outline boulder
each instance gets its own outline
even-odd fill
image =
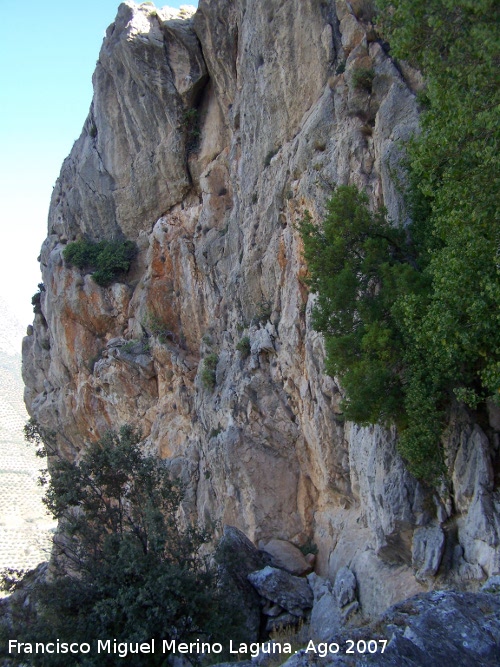
[[[217,551],[217,559],[221,566],[227,570],[239,585],[243,587],[248,587],[248,575],[267,564],[268,560],[253,544],[244,533],[235,527],[224,525],[223,536],[219,543]]]
[[[313,605],[313,593],[306,579],[300,578],[292,575],[282,570],[268,566],[263,569],[252,573],[248,575],[248,579],[260,596],[279,605],[292,614],[299,617],[304,616],[305,610],[310,609]]]
[[[391,638],[385,662],[383,656],[379,655],[373,664],[429,666],[454,667],[474,665],[488,667],[500,664],[500,599],[495,595],[436,591],[431,593],[418,595],[389,609],[382,617],[382,623],[393,632],[397,641]],[[420,651],[418,656],[411,658],[412,653],[416,650]],[[391,662],[386,659],[394,656]]]
[[[294,545],[287,541],[278,539],[270,539],[261,549],[271,556],[273,565],[279,568],[283,569],[292,574],[299,576],[310,572],[312,568],[300,550]]]
[[[439,525],[431,525],[427,526],[416,528],[413,536],[412,553],[413,566],[416,573],[416,577],[420,580],[430,576],[434,576],[437,572],[440,564],[444,549],[445,543],[445,536],[443,530]]]
[[[220,540],[216,554],[216,559],[219,564],[222,580],[234,593],[235,603],[240,610],[243,617],[248,641],[257,641],[259,634],[261,613],[259,597],[254,588],[249,582],[248,575],[256,569],[264,564],[265,558],[242,532],[233,526],[225,526],[223,536]]]
[[[341,616],[339,607],[335,595],[330,591],[321,596],[319,599],[314,601],[310,621],[310,636],[315,641],[326,641],[335,639],[339,631],[341,624]]]
[[[342,567],[338,572],[335,579],[334,589],[334,593],[338,603],[339,607],[343,607],[355,600],[356,592],[356,578],[352,571],[347,567]]]
[[[344,602],[351,596],[351,592],[355,591],[356,583],[354,578],[354,587],[349,573],[353,576],[348,568],[342,568],[339,572],[337,587],[340,592],[336,591],[330,580],[312,573],[307,577],[314,594],[314,602],[310,618],[310,637],[315,641],[330,641],[335,639],[342,627],[359,608],[359,603],[355,600],[348,602],[341,608],[339,598]]]

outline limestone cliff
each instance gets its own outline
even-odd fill
[[[499,420],[480,426],[458,411],[450,426],[447,449],[452,493],[426,490],[409,475],[395,450],[396,432],[344,423],[339,408],[342,388],[323,372],[323,340],[310,326],[312,299],[301,281],[306,271],[295,226],[307,209],[317,221],[335,184],[356,184],[368,193],[373,206],[384,204],[393,220],[405,215],[400,192],[402,142],[418,129],[416,92],[421,82],[418,73],[392,61],[373,27],[371,3],[363,0],[201,0],[195,16],[182,20],[149,5],[124,2],[106,34],[94,76],[94,98],[84,129],[63,167],[53,194],[41,260],[45,289],[32,334],[23,341],[27,409],[42,424],[58,430],[61,453],[76,458],[86,442],[125,422],[141,428],[146,450],[157,452],[188,485],[184,511],[241,528],[255,542],[279,537],[302,545],[311,540],[319,547],[315,570],[332,578],[346,564],[357,576],[360,602],[365,613],[375,613],[408,595],[451,582],[475,582],[500,571],[498,482],[494,472]],[[98,287],[89,274],[66,265],[61,255],[67,243],[84,236],[92,240],[127,238],[137,243],[139,252],[128,274],[107,288]],[[203,380],[207,357],[215,367],[214,386]],[[371,70],[374,78],[361,86],[356,71]]]

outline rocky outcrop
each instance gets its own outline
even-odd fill
[[[387,667],[404,665],[408,667],[432,667],[437,664],[447,667],[477,665],[481,667],[495,667],[500,659],[500,598],[496,595],[436,591],[431,593],[418,595],[389,609],[372,625],[353,630],[347,635],[339,635],[329,638],[339,645],[339,652],[335,655],[335,645],[324,656],[322,664],[355,667],[359,665],[376,665]],[[284,664],[290,667],[297,667],[310,664],[311,656],[317,655],[327,645],[309,644],[306,650],[301,650]]]
[[[388,609],[370,624],[345,626],[339,619],[338,607],[329,598],[328,581],[315,581],[313,585],[315,592],[310,624],[294,632],[289,628],[277,638],[259,646],[258,655],[254,654],[251,662],[225,663],[245,667],[250,664],[266,667],[279,662],[287,667],[304,667],[317,663],[328,666],[359,667],[366,665],[385,667],[432,667],[437,664],[447,667],[460,666],[496,667],[500,658],[500,599],[498,593],[460,593],[452,591],[436,591],[415,596]],[[498,581],[493,586],[498,590]]]
[[[75,459],[87,442],[126,422],[141,429],[146,451],[156,452],[187,485],[183,511],[204,521],[237,526],[254,542],[281,539],[299,546],[316,543],[316,572],[332,579],[347,565],[356,578],[358,599],[364,614],[374,614],[406,596],[438,586],[443,578],[471,584],[498,572],[498,420],[475,425],[458,407],[447,438],[450,486],[435,492],[414,481],[396,452],[396,433],[377,426],[365,428],[344,422],[340,413],[341,386],[324,374],[322,337],[309,326],[313,299],[302,283],[305,271],[296,224],[307,210],[319,221],[334,184],[353,183],[366,190],[374,207],[382,203],[394,219],[405,215],[400,191],[402,142],[419,128],[415,93],[421,83],[417,73],[393,63],[371,22],[371,3],[324,0],[255,1],[201,0],[194,18],[181,20],[145,4],[122,3],[103,43],[94,79],[94,100],[82,133],[64,164],[53,194],[41,263],[45,286],[32,334],[23,341],[25,396],[30,413],[43,425],[57,429],[60,452]],[[67,243],[84,236],[92,240],[130,238],[139,249],[129,273],[107,288],[99,287],[88,273],[66,265],[61,255]],[[370,72],[364,85],[355,73],[361,69]]]

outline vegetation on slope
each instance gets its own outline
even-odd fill
[[[89,655],[71,656],[71,664],[104,665],[122,664],[123,658],[116,654],[96,653],[96,640],[114,639],[118,642],[148,642],[152,639],[182,642],[201,641],[228,643],[226,639],[239,637],[234,602],[220,585],[217,571],[199,551],[209,538],[208,534],[193,526],[182,528],[177,520],[183,490],[172,478],[161,460],[140,453],[138,434],[127,426],[118,433],[110,432],[98,442],[89,445],[78,464],[61,459],[53,461],[44,502],[54,517],[59,520],[60,530],[55,540],[52,566],[54,575],[47,581],[34,583],[29,578],[19,581],[13,576],[4,578],[9,591],[29,586],[30,605],[16,604],[13,622],[11,629],[3,628],[2,645],[11,637],[22,642],[87,642],[93,646]],[[68,655],[39,655],[30,656],[30,665],[68,665]],[[31,421],[27,433],[38,448],[43,439],[51,452],[50,438]],[[157,655],[147,655],[147,665],[165,664],[167,655],[158,650]],[[127,656],[128,665],[143,665],[145,658],[141,654]],[[21,655],[18,661],[24,663],[26,658]]]
[[[391,46],[391,54],[421,68],[427,81],[422,99],[421,134],[408,145],[408,203],[413,221],[406,231],[397,221],[387,221],[384,212],[369,213],[366,196],[349,187],[338,187],[328,205],[328,216],[318,229],[306,217],[301,226],[312,291],[319,293],[313,318],[314,326],[325,334],[328,372],[339,376],[346,391],[345,416],[360,423],[396,423],[400,433],[400,451],[417,477],[433,481],[444,468],[440,441],[452,401],[458,399],[474,410],[483,409],[487,400],[500,400],[500,228],[499,221],[500,163],[499,140],[500,118],[500,6],[493,0],[398,0],[379,0],[379,27]]]
[[[129,270],[131,263],[137,251],[136,245],[131,241],[107,241],[93,242],[83,239],[67,244],[63,252],[63,256],[66,262],[79,268],[91,270],[93,280],[99,285],[103,287],[107,286]]]

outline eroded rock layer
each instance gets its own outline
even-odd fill
[[[362,428],[343,421],[340,412],[341,387],[324,373],[322,337],[310,327],[312,299],[302,281],[306,272],[296,225],[306,210],[318,221],[335,184],[355,184],[367,192],[373,207],[384,204],[393,220],[405,215],[400,192],[402,142],[419,128],[415,93],[421,84],[419,74],[392,61],[373,27],[370,2],[338,0],[201,0],[194,18],[179,20],[147,4],[122,3],[104,41],[94,77],[94,99],[84,129],[63,167],[53,195],[41,261],[45,287],[32,334],[24,340],[24,374],[28,409],[42,425],[57,429],[61,453],[75,459],[87,442],[127,422],[141,429],[146,450],[157,452],[186,483],[185,512],[238,527],[254,541],[280,539],[317,545],[316,571],[332,578],[347,564],[357,577],[361,607],[367,615],[443,581],[475,582],[500,571],[498,495],[494,470],[499,423],[479,426],[458,411],[450,426],[448,452],[451,487],[439,494],[423,487],[410,476],[396,452],[396,433],[378,427]],[[89,273],[67,266],[61,257],[66,244],[84,236],[92,240],[128,238],[140,249],[129,273],[105,289],[96,284]],[[359,70],[370,71],[370,82],[360,84]]]

